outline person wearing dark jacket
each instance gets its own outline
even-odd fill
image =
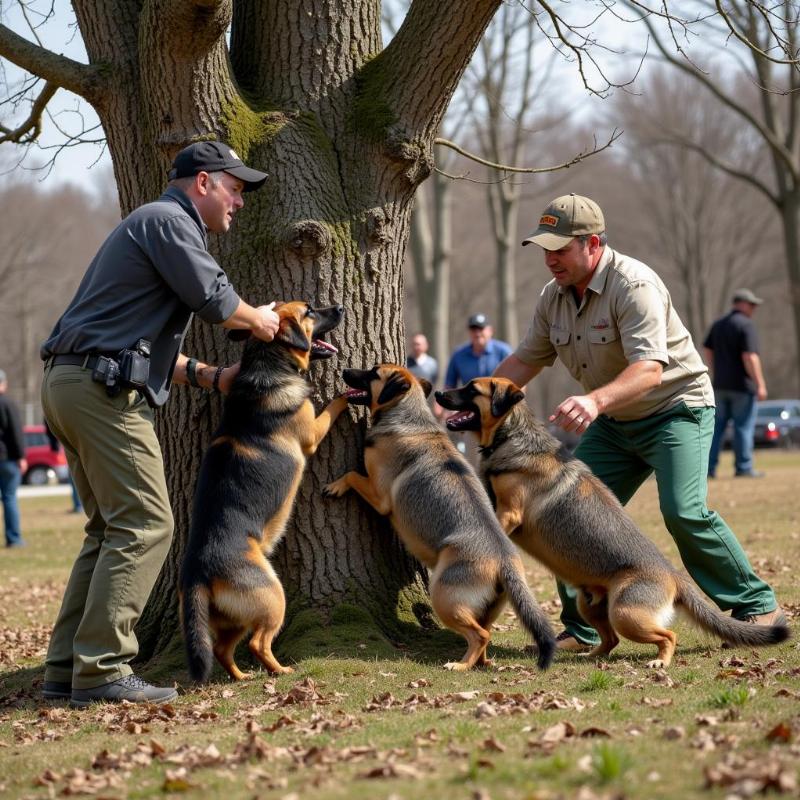
[[[21,535],[20,517],[17,496],[17,491],[27,467],[27,463],[24,456],[24,438],[18,406],[6,394],[8,384],[6,373],[0,369],[0,490],[3,504],[6,548],[19,547],[25,544]]]
[[[243,193],[260,188],[268,175],[245,166],[237,154],[222,142],[201,141],[182,149],[174,159],[167,189],[158,199],[134,210],[111,232],[90,265],[74,297],[40,349],[45,368],[41,399],[47,422],[63,446],[87,517],[86,536],[72,571],[50,641],[45,666],[43,697],[69,700],[76,708],[103,701],[164,703],[176,697],[175,688],[151,686],[133,673],[130,663],[139,651],[135,628],[169,550],[174,527],[161,451],[154,427],[153,409],[166,403],[172,382],[227,392],[239,367],[206,366],[180,352],[183,337],[194,313],[205,323],[246,330],[268,342],[275,336],[279,321],[272,304],[254,307],[241,300],[227,276],[208,251],[207,233],[226,233],[244,202]]]

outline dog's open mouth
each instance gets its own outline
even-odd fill
[[[357,404],[368,404],[370,397],[369,392],[367,391],[355,388],[350,388],[345,392],[345,396],[349,402]]]
[[[320,339],[314,339],[311,344],[311,357],[315,359],[328,358],[338,353],[337,348],[333,345]]]
[[[475,428],[478,421],[479,421],[476,413],[472,411],[460,411],[447,418],[446,425],[449,430],[456,431],[469,430]]]

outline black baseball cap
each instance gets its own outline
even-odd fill
[[[267,173],[261,172],[246,166],[233,149],[224,143],[213,141],[203,141],[191,144],[179,151],[174,160],[168,176],[169,180],[194,176],[202,171],[209,172],[225,171],[244,182],[245,186],[243,191],[252,191],[261,187],[268,177]]]
[[[468,323],[468,328],[477,328],[482,329],[488,326],[488,320],[485,314],[481,313],[476,313],[469,318]]]

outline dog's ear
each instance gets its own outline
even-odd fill
[[[423,378],[419,378],[418,380],[423,390],[425,397],[428,398],[432,390],[432,384],[427,380]]]
[[[275,339],[285,344],[290,347],[306,352],[310,350],[310,341],[298,322],[294,317],[289,317],[280,327]]]
[[[410,390],[411,384],[406,376],[400,372],[393,372],[385,384],[377,400],[378,405],[382,405],[388,402],[392,399]]]
[[[250,338],[251,334],[251,329],[229,329],[227,332],[227,337],[229,341],[238,342],[245,341]]]
[[[492,415],[497,418],[504,416],[512,407],[524,399],[524,393],[512,384],[504,384],[500,385],[492,381],[491,409]]]

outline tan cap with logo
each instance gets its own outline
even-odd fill
[[[541,215],[537,230],[523,241],[522,246],[534,243],[547,250],[558,250],[567,245],[576,236],[602,233],[605,229],[604,217],[600,207],[589,198],[572,193],[557,198],[550,203]]]

